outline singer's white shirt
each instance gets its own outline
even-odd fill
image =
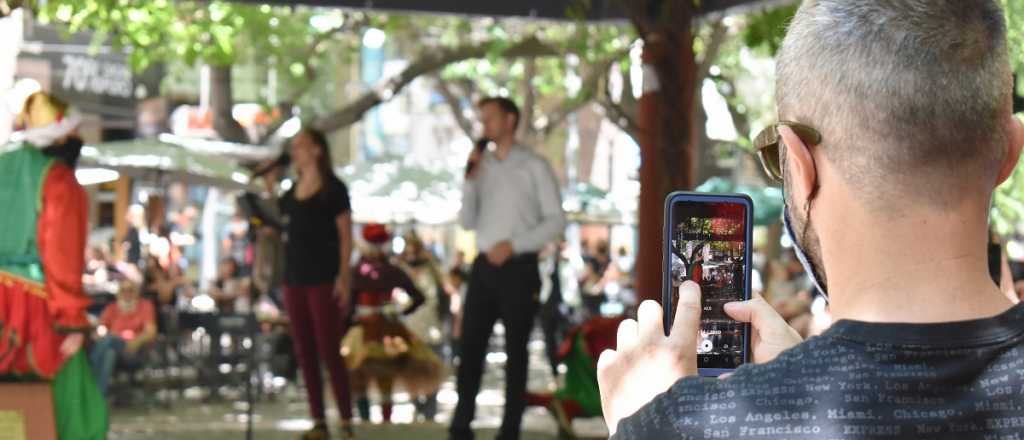
[[[525,146],[518,144],[512,147],[504,160],[499,160],[493,151],[485,151],[474,179],[467,179],[463,185],[462,209],[460,213],[461,224],[466,229],[475,230],[478,249],[482,252],[486,252],[499,242],[509,239],[516,254],[536,252],[563,233],[566,223],[559,187],[551,166],[545,159]]]

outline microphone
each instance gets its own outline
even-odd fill
[[[475,146],[475,150],[480,153],[483,153],[487,148],[490,142],[490,140],[486,138],[481,138],[476,141]],[[468,176],[473,170],[478,163],[475,161],[471,161],[467,163],[465,173]]]

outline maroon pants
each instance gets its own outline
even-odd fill
[[[308,401],[312,415],[316,421],[326,421],[323,397],[323,385],[320,369],[320,360],[324,362],[329,372],[332,390],[337,401],[342,420],[350,420],[352,416],[349,375],[340,351],[341,340],[348,328],[337,299],[332,296],[333,285],[318,285],[316,286],[285,286],[285,303],[289,317],[294,349],[300,365],[307,390]]]

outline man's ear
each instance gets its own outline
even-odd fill
[[[1006,149],[1006,153],[1002,159],[1000,169],[996,183],[997,187],[1010,177],[1018,163],[1024,143],[1024,124],[1014,116],[1010,115],[1008,120],[1009,128],[1008,144]]]
[[[808,146],[788,127],[783,125],[778,128],[779,133],[785,146],[785,163],[787,170],[782,171],[789,174],[789,180],[785,183],[790,186],[786,189],[791,195],[793,202],[799,204],[798,208],[802,209],[814,192],[818,176],[813,156]]]

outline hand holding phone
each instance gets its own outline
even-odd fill
[[[734,319],[740,322],[749,323],[751,328],[750,349],[751,361],[755,363],[764,363],[772,360],[784,351],[804,341],[801,335],[787,323],[778,312],[759,295],[754,295],[752,299],[742,302],[726,303],[725,312]]]
[[[680,379],[702,373],[698,367],[697,353],[694,349],[699,341],[702,316],[702,294],[695,282],[684,281],[677,290],[676,312],[669,327],[664,326],[662,320],[666,314],[658,303],[648,300],[639,305],[636,320],[628,319],[621,322],[617,332],[615,349],[601,353],[597,366],[602,409],[610,434],[614,434],[620,420],[634,413],[670,387]],[[727,303],[726,312],[741,322],[752,323],[757,331],[753,338],[753,362],[768,362],[783,351],[799,343],[800,338],[772,308],[759,297],[748,301]]]
[[[724,195],[678,192],[668,195],[665,207],[665,223],[663,293],[664,327],[669,330],[678,302],[678,289],[686,280],[698,284],[701,295],[701,317],[696,349],[699,373],[703,376],[716,376],[731,372],[748,361],[750,324],[737,321],[724,312],[724,304],[750,299],[750,271],[753,206],[751,199],[744,195]]]
[[[662,308],[656,301],[647,300],[639,305],[636,320],[628,319],[621,322],[618,328],[615,350],[605,350],[600,356],[597,365],[603,414],[612,435],[620,420],[634,413],[657,396],[663,393],[681,378],[697,375],[696,354],[693,350],[697,340],[697,329],[700,318],[700,292],[694,283],[686,283],[681,286],[678,320],[672,323],[672,330],[668,336],[662,324]]]

